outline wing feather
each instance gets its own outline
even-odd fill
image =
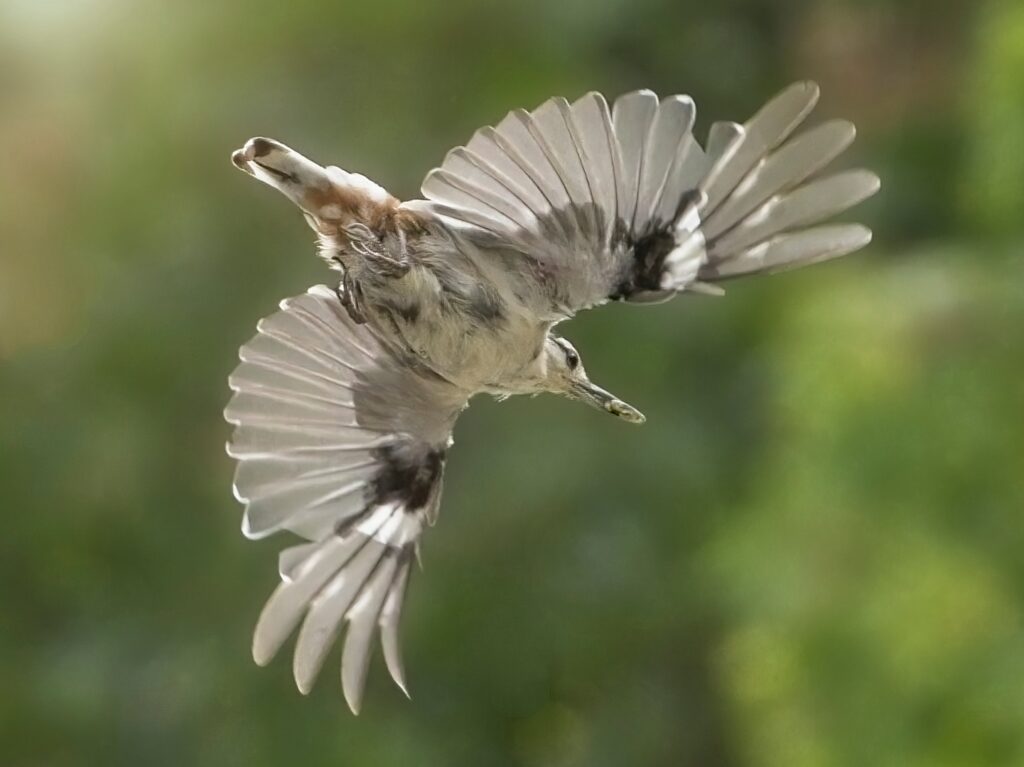
[[[386,664],[400,687],[406,690],[397,650],[398,613],[408,578],[408,562],[424,527],[436,518],[441,489],[443,465],[453,423],[468,394],[405,363],[369,327],[353,323],[332,291],[320,285],[301,296],[282,303],[280,311],[258,323],[258,334],[239,351],[241,362],[229,379],[233,394],[224,415],[236,427],[227,451],[239,461],[233,489],[245,506],[243,533],[256,539],[285,529],[308,540],[284,549],[278,559],[280,582],[261,613],[252,641],[255,662],[265,665],[301,623],[293,664],[296,685],[307,693],[333,643],[348,626],[342,653],[342,687],[352,710],[360,708],[374,626],[380,625]]]
[[[660,200],[652,215],[651,229],[669,226],[680,213],[680,201],[698,185],[710,166],[709,158],[691,133],[696,115],[696,111],[692,101],[685,97],[678,98],[686,98],[689,107],[688,130],[680,137],[678,146],[670,164],[660,195]]]
[[[631,226],[634,222],[638,205],[646,146],[650,133],[650,128],[657,112],[659,98],[650,90],[640,90],[625,95],[616,100],[612,109],[612,117],[618,145],[623,175],[623,193],[619,199],[618,217]]]
[[[533,209],[529,191],[521,187],[518,182],[490,164],[489,161],[467,148],[459,147],[451,153],[445,167],[457,178],[462,178],[470,189],[479,190],[483,193],[481,201],[495,208],[504,215],[513,220],[524,230],[536,235],[540,233],[541,220]]]
[[[695,116],[695,109],[692,99],[684,96],[673,96],[661,100],[650,129],[644,152],[639,186],[637,207],[633,218],[633,231],[638,238],[648,235],[657,224],[657,212],[661,206],[661,198],[674,164],[692,128]]]
[[[432,194],[437,200],[452,206],[461,208],[475,214],[477,220],[486,222],[486,228],[501,231],[515,232],[520,223],[499,194],[477,186],[473,182],[448,171],[445,167],[432,172],[425,182],[424,186],[425,194]]]
[[[335,536],[329,538],[298,566],[290,581],[282,581],[267,602],[258,620],[253,639],[253,656],[256,663],[263,666],[269,663],[288,637],[298,625],[310,602],[329,581],[351,558],[365,541],[365,536],[358,536],[353,533],[347,536]]]
[[[363,535],[362,545],[343,569],[338,572],[325,584],[311,601],[299,632],[293,659],[293,671],[296,683],[300,691],[305,694],[310,691],[328,653],[341,631],[348,611],[366,584],[371,574],[388,550],[388,544]]]
[[[871,241],[871,230],[857,224],[823,226],[778,236],[733,255],[729,259],[701,271],[701,279],[718,279],[738,276],[761,271],[776,272],[839,257],[864,247]]]
[[[413,557],[408,549],[399,553],[397,571],[388,587],[383,606],[377,619],[386,666],[394,681],[408,697],[408,693],[405,677],[404,665],[401,654],[398,630]]]
[[[599,224],[603,246],[606,250],[615,230],[618,206],[618,188],[621,172],[609,107],[603,96],[595,92],[589,92],[572,104],[569,119],[571,128],[583,161],[583,168],[587,174],[596,214],[600,220]]]
[[[579,234],[575,214],[571,209],[572,202],[565,183],[560,177],[535,137],[537,130],[531,128],[533,121],[529,113],[521,109],[510,113],[495,129],[495,139],[506,153],[515,160],[542,193],[547,201],[553,216],[558,222],[566,242],[573,242]]]
[[[823,168],[849,146],[857,133],[853,124],[842,120],[834,120],[822,124],[793,139],[778,150],[766,156],[761,162],[737,187],[733,194],[704,222],[702,229],[708,239],[717,237],[735,225],[772,196],[806,180]]]
[[[456,148],[424,184],[426,207],[409,208],[430,214],[458,235],[453,246],[482,265],[482,274],[504,269],[518,288],[515,299],[541,322],[551,322],[611,299],[656,302],[681,291],[714,292],[708,282],[763,262],[757,253],[775,254],[763,261],[767,270],[777,257],[790,266],[826,259],[835,252],[833,240],[800,232],[864,199],[878,189],[877,178],[864,172],[815,181],[816,175],[851,143],[855,132],[851,123],[835,120],[793,136],[818,100],[817,85],[799,81],[770,100],[746,123],[714,122],[705,149],[694,137],[695,106],[688,96],[659,97],[647,90],[626,93],[610,107],[601,95],[589,92],[571,105],[563,98],[549,99],[531,112],[514,110],[493,128],[480,129],[465,148]],[[824,249],[819,255],[803,252],[816,244]],[[527,259],[519,270],[515,253]]]
[[[471,156],[478,157],[485,164],[490,175],[494,176],[503,187],[514,191],[521,201],[539,218],[544,219],[554,215],[554,210],[549,200],[533,176],[525,170],[512,154],[507,153],[500,143],[494,128],[488,127],[477,132],[465,148]]]
[[[742,133],[718,159],[701,186],[706,198],[701,213],[707,218],[765,154],[777,146],[802,122],[818,100],[819,90],[816,84],[809,82],[798,82],[787,88],[761,108],[744,127]]]
[[[347,612],[348,628],[343,648],[342,673],[343,692],[351,708],[358,713],[361,706],[363,692],[371,655],[373,635],[385,600],[394,581],[399,564],[400,552],[387,548],[368,578],[364,587]]]
[[[840,213],[873,195],[879,189],[879,180],[875,174],[865,170],[853,170],[832,175],[800,187],[789,193],[777,196],[767,202],[740,224],[725,235],[715,240],[713,246],[709,251],[709,258],[715,261],[720,254],[727,258],[729,253],[737,253],[778,233],[808,225]]]
[[[734,122],[726,121],[718,121],[712,124],[707,141],[707,156],[712,165],[717,164],[727,153],[731,152],[737,143],[743,137],[745,130],[744,126]]]
[[[594,202],[588,177],[578,148],[570,130],[567,118],[569,106],[565,99],[557,98],[544,103],[529,116],[528,126],[554,172],[568,196],[570,210],[574,213],[578,239],[584,240],[597,234],[600,228],[594,214],[593,206]]]

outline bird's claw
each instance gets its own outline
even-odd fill
[[[374,264],[382,275],[389,278],[398,278],[403,277],[410,271],[410,264],[407,258],[398,259],[382,254],[372,254],[366,256],[368,261]]]
[[[343,272],[343,276],[334,289],[335,294],[353,322],[357,324],[366,324],[366,318],[356,298],[356,292],[355,287],[350,279],[347,271],[341,263],[340,259],[335,259],[341,267]]]
[[[358,224],[346,228],[351,249],[373,267],[380,276],[387,278],[402,278],[411,270],[411,263],[407,251],[404,233],[399,231],[397,253],[394,248],[389,248],[383,239],[364,225]]]

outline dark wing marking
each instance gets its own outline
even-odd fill
[[[294,675],[300,691],[308,693],[330,648],[347,623],[342,658],[343,694],[355,712],[360,706],[375,625],[380,628],[387,667],[399,687],[406,689],[396,636],[403,597],[422,529],[435,521],[441,493],[443,466],[453,423],[466,402],[466,393],[397,357],[367,326],[354,324],[332,290],[318,285],[305,294],[281,303],[281,310],[259,322],[257,335],[240,349],[241,362],[228,381],[234,393],[224,415],[236,427],[227,452],[238,460],[234,494],[246,505],[242,532],[255,539],[286,529],[309,541],[282,551],[279,563],[281,582],[262,611],[254,636],[253,651],[256,662],[265,665],[302,621],[294,657]]]
[[[516,109],[496,126],[480,129],[466,146],[451,150],[441,167],[428,173],[421,190],[427,199],[404,204],[435,217],[452,233],[456,245],[475,258],[508,271],[521,300],[542,319],[556,319],[613,298],[639,301],[667,297],[679,291],[708,289],[704,283],[758,271],[789,268],[851,252],[869,242],[871,232],[859,225],[814,226],[820,221],[846,209],[877,191],[878,178],[865,170],[818,179],[817,173],[849,145],[856,131],[848,121],[832,121],[792,137],[818,100],[818,86],[803,81],[785,89],[744,124],[714,123],[705,150],[692,135],[696,108],[687,96],[658,97],[646,90],[620,96],[611,109],[601,94],[589,93],[570,105],[565,99],[552,99],[531,112]]]

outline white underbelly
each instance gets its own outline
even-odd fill
[[[384,335],[452,383],[472,391],[516,391],[515,383],[541,352],[546,329],[534,319],[522,315],[503,303],[487,308],[460,305],[444,300],[433,286],[422,281],[405,279],[392,282],[378,293],[367,295],[367,319]]]

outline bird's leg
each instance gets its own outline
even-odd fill
[[[353,256],[361,258],[373,277],[400,278],[408,273],[412,265],[407,250],[405,233],[400,230],[397,235],[397,253],[393,255],[392,249],[365,225],[357,223],[344,228],[348,241],[347,251]],[[342,271],[342,278],[335,289],[335,293],[353,321],[358,324],[366,324],[366,318],[360,299],[359,284],[351,277],[351,267],[363,265],[354,264],[348,265],[338,254],[332,257]],[[370,277],[370,273],[363,276]]]
[[[404,276],[409,272],[411,265],[407,250],[405,233],[399,229],[397,236],[398,240],[398,253],[393,255],[385,243],[363,224],[354,224],[345,228],[345,232],[348,236],[351,249],[373,267],[377,273],[384,277],[393,278],[399,278]]]
[[[347,312],[352,321],[358,324],[366,324],[366,319],[364,314],[358,303],[356,296],[355,286],[351,279],[348,271],[345,267],[340,258],[336,257],[333,259],[340,265],[342,272],[342,277],[334,291],[340,302]]]
[[[358,288],[347,272],[343,278],[344,286],[344,298],[342,302],[351,319],[357,324],[365,324],[367,320],[362,307],[358,298]]]

